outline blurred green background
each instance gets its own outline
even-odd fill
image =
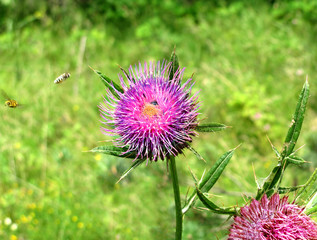
[[[202,134],[194,140],[193,146],[206,159],[206,163],[199,161],[189,150],[177,159],[183,201],[188,188],[194,185],[189,168],[199,177],[205,168],[209,168],[225,152],[242,143],[221,178],[212,191],[214,201],[221,205],[244,204],[243,195],[253,196],[257,188],[254,178],[253,166],[258,179],[265,178],[277,161],[266,137],[280,150],[302,86],[308,74],[311,88],[311,97],[298,147],[306,145],[297,153],[311,163],[299,168],[290,166],[283,183],[286,187],[304,183],[316,166],[317,148],[317,0],[263,1],[146,0],[94,0],[0,0],[0,88],[24,106],[14,109],[0,106],[0,238],[14,240],[61,239],[113,239],[117,240],[174,239],[174,202],[171,182],[164,161],[141,166],[120,183],[115,184],[124,170],[130,166],[131,160],[84,152],[103,143],[97,141],[110,140],[100,132],[101,120],[97,106],[106,92],[104,86],[88,65],[103,72],[116,81],[119,71],[118,64],[125,68],[143,61],[168,59],[175,45],[182,67],[186,67],[185,78],[190,77],[194,71],[195,91],[200,91],[201,122],[220,122],[233,127],[223,132]],[[231,219],[194,208],[184,218],[184,240],[225,239]],[[70,72],[73,76],[63,84],[55,85],[53,79],[65,72]]]

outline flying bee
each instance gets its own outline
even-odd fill
[[[61,83],[66,80],[66,79],[70,77],[70,73],[64,73],[58,77],[54,80],[54,83],[57,84]]]
[[[1,92],[3,96],[6,100],[5,102],[5,106],[7,106],[11,108],[15,108],[19,106],[22,106],[16,102],[18,101],[12,99],[7,95],[5,91],[1,89]]]

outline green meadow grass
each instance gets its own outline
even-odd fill
[[[148,32],[144,26],[128,30],[123,38],[113,35],[114,29],[95,26],[88,29],[74,28],[68,32],[60,30],[57,34],[44,27],[27,26],[19,31],[8,31],[0,34],[0,88],[24,106],[14,109],[0,106],[0,239],[7,239],[66,239],[123,239],[132,240],[155,239],[174,239],[174,202],[171,182],[164,162],[150,163],[139,167],[117,185],[120,175],[131,165],[131,160],[90,153],[85,151],[106,143],[97,142],[110,139],[100,132],[101,120],[97,106],[106,92],[102,83],[88,66],[99,70],[117,81],[118,64],[125,68],[132,64],[145,61],[168,59],[175,45],[181,66],[186,67],[185,78],[190,77],[194,71],[195,84],[194,91],[200,91],[201,123],[220,122],[233,127],[223,132],[215,133],[203,133],[194,139],[193,147],[206,159],[206,163],[199,160],[189,151],[177,158],[182,197],[184,201],[188,186],[194,186],[189,167],[199,178],[205,168],[209,168],[225,152],[242,143],[212,192],[214,201],[221,205],[244,204],[243,195],[254,196],[257,188],[254,178],[254,170],[258,181],[265,177],[277,161],[266,137],[280,150],[297,102],[298,94],[308,74],[311,88],[311,95],[302,134],[297,147],[307,143],[299,153],[315,161],[301,168],[289,168],[284,180],[286,186],[304,183],[316,165],[316,159],[311,157],[317,154],[316,145],[312,144],[316,131],[317,94],[316,45],[314,41],[312,28],[301,17],[289,20],[277,19],[268,7],[247,8],[237,12],[229,8],[224,8],[209,15],[200,16],[199,24],[189,17],[175,19],[178,28],[174,31],[162,28]],[[184,240],[224,239],[231,221],[221,216],[194,208],[184,218]],[[53,83],[54,79],[64,72],[71,72],[71,78],[58,86]],[[5,218],[10,218],[13,223],[6,225]],[[19,228],[11,227],[14,222]]]

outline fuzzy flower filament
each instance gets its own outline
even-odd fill
[[[194,84],[190,78],[183,85],[181,82],[184,69],[176,71],[172,80],[168,78],[171,68],[171,64],[162,63],[158,62],[156,66],[154,63],[140,65],[133,70],[132,65],[129,69],[129,74],[125,75],[126,81],[119,74],[123,94],[114,88],[119,98],[118,100],[108,89],[107,96],[99,106],[103,122],[107,126],[102,128],[103,133],[109,135],[118,136],[115,142],[117,146],[127,148],[126,153],[135,152],[138,158],[155,161],[178,155],[192,141],[192,137],[196,135],[195,128],[198,124],[197,118],[198,114],[198,109],[197,94],[191,96],[191,91]]]

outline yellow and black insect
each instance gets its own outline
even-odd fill
[[[11,108],[15,108],[21,106],[17,101],[12,99],[7,95],[5,91],[1,89],[1,92],[3,96],[6,100],[5,102],[5,106],[7,106]]]
[[[57,84],[61,83],[66,80],[66,79],[70,77],[70,73],[64,73],[58,77],[54,80],[54,83]]]

